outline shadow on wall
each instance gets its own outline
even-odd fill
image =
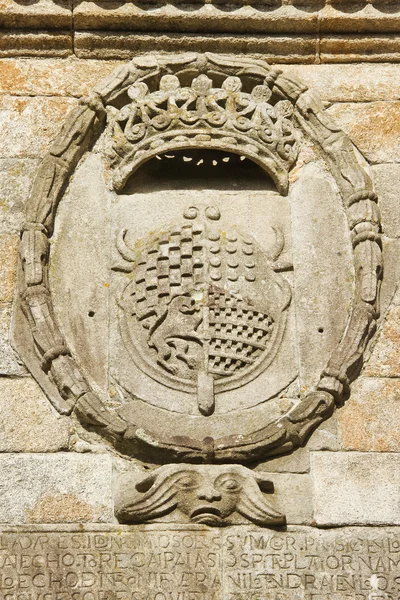
[[[228,5],[225,0],[214,0],[212,4],[217,5],[220,10],[230,12],[241,9],[243,5],[249,5],[255,8],[261,12],[271,12],[286,6],[292,6],[299,11],[307,13],[314,13],[319,11],[326,6],[330,6],[336,10],[343,13],[356,13],[362,10],[370,4],[375,9],[383,13],[387,13],[392,14],[400,12],[400,0],[366,0],[356,1],[349,3],[348,0],[252,0],[248,3],[243,0],[230,0]],[[201,9],[205,4],[204,0],[193,0],[189,3],[182,0],[147,0],[143,1],[139,0],[131,2],[131,0],[108,3],[103,0],[94,0],[95,4],[101,5],[102,9],[107,10],[113,10],[128,3],[134,4],[143,10],[159,8],[168,4],[172,4],[178,6],[184,12],[190,12],[197,9]],[[37,4],[41,0],[13,0],[18,4],[22,6],[29,6]],[[68,3],[67,0],[52,0],[53,3],[62,7],[66,7]],[[80,4],[83,0],[76,0],[76,5]]]

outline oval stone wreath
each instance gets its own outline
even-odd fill
[[[382,259],[379,210],[371,179],[361,164],[350,140],[331,120],[325,112],[319,99],[304,85],[264,62],[245,58],[233,58],[206,53],[202,54],[154,55],[137,57],[125,66],[119,68],[93,90],[91,96],[80,99],[79,106],[71,111],[61,131],[40,166],[26,210],[26,221],[21,234],[19,275],[19,292],[14,315],[14,345],[29,369],[58,411],[63,414],[75,414],[86,428],[100,433],[120,451],[131,455],[145,452],[148,457],[162,455],[163,460],[216,462],[246,461],[290,451],[302,444],[308,436],[348,395],[350,382],[356,377],[362,365],[366,345],[374,333],[379,312],[379,290],[382,273]],[[106,127],[107,107],[117,102],[134,83],[143,82],[154,89],[165,75],[193,78],[203,74],[219,79],[229,77],[240,78],[244,88],[252,90],[256,85],[268,86],[276,99],[290,102],[292,109],[292,123],[317,145],[339,188],[346,214],[352,243],[356,279],[352,310],[344,333],[321,376],[317,387],[279,420],[248,435],[234,435],[218,438],[194,439],[176,436],[155,437],[152,432],[124,421],[117,412],[105,407],[82,376],[55,321],[49,285],[48,272],[50,245],[58,203],[63,195],[77,163]],[[285,194],[285,184],[280,181],[280,191]],[[200,147],[208,148],[205,141]]]

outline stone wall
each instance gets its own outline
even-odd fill
[[[267,472],[275,487],[276,507],[284,513],[297,543],[301,536],[383,540],[382,544],[390,543],[400,522],[400,280],[400,64],[400,6],[395,2],[354,2],[315,1],[236,5],[227,10],[211,3],[189,7],[176,2],[149,8],[132,3],[39,0],[33,3],[5,0],[0,3],[0,371],[0,523],[4,531],[1,549],[8,548],[18,531],[28,532],[29,544],[41,533],[65,530],[65,537],[87,530],[87,539],[118,530],[114,513],[113,470],[122,462],[117,453],[98,444],[84,441],[74,420],[57,414],[11,347],[10,332],[17,266],[19,232],[36,169],[67,114],[103,78],[134,55],[149,51],[213,51],[251,54],[279,65],[284,73],[293,74],[319,94],[328,112],[347,134],[369,164],[382,213],[385,274],[381,291],[381,312],[376,339],[370,344],[367,360],[344,405],[314,433],[306,446],[287,456],[278,457],[258,464],[255,471]],[[341,588],[337,581],[314,591],[312,598],[381,598],[387,600],[399,598],[398,567],[385,563],[391,554],[382,549],[382,565],[361,572],[369,581],[373,572],[377,578],[371,588]],[[0,574],[0,598],[26,600],[25,591],[57,590],[39,579],[4,582]],[[226,583],[231,598],[262,598],[254,590],[265,589],[254,583],[242,584],[240,595]],[[223,542],[224,547],[246,544],[234,530],[231,541],[211,539],[207,557]],[[333,557],[330,566],[309,567],[309,575],[319,577],[320,571],[336,574]],[[102,597],[95,584],[97,596],[76,596],[76,600],[125,598],[124,593]],[[226,549],[224,578],[233,566]],[[90,590],[89,577],[86,583],[75,584],[75,589]],[[248,558],[242,558],[242,572],[249,573]],[[338,545],[333,553],[343,560],[344,551]],[[74,557],[79,546],[67,539],[66,547],[74,546]],[[376,556],[370,546],[361,556]],[[344,528],[323,533],[317,528]],[[326,562],[326,550],[315,552]],[[22,567],[8,577],[26,573]],[[128,598],[145,600],[138,592]],[[303,589],[313,590],[311,578]],[[114,581],[114,590],[124,589]],[[190,596],[172,596],[186,600]]]

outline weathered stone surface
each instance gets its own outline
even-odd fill
[[[37,186],[42,205],[38,207],[35,193],[27,210],[33,222],[24,233],[21,246],[25,287],[20,286],[20,298],[38,356],[26,352],[32,337],[19,333],[17,348],[60,413],[74,410],[84,424],[99,426],[116,444],[132,444],[141,457],[170,453],[171,462],[194,457],[209,460],[252,460],[300,446],[315,427],[333,412],[334,398],[340,399],[362,357],[364,339],[373,335],[380,275],[379,213],[368,172],[349,140],[325,116],[317,98],[264,63],[243,61],[215,55],[156,56],[152,53],[117,71],[69,119],[56,149],[42,165]],[[70,187],[72,201],[77,203],[67,226],[53,219],[69,175],[73,172],[87,142],[94,139],[96,119],[105,119],[104,103],[136,78],[119,106],[109,105],[107,125],[97,148],[106,147],[105,157],[94,153],[81,162]],[[213,181],[212,169],[219,179],[227,166],[234,187],[242,158],[262,166],[274,182],[279,195],[264,182],[262,204],[256,191],[232,202],[236,191]],[[174,174],[167,161],[174,158],[178,190],[165,187],[152,176],[140,193],[129,176],[144,162],[153,158],[164,163],[168,180]],[[304,132],[324,151],[324,164],[308,144],[289,182],[293,184],[287,199],[289,171],[297,157]],[[103,353],[92,350],[91,360],[104,370],[100,379],[88,358],[93,344],[87,333],[90,328]],[[119,194],[119,202],[101,200],[104,179],[112,178],[110,194]],[[206,162],[195,153],[220,150],[234,154]],[[363,292],[353,299],[354,277],[351,237],[356,248],[357,285]],[[216,204],[210,205],[203,183],[193,185],[202,172]],[[190,185],[180,180],[181,166],[189,162]],[[98,182],[95,215],[86,211],[93,203],[93,182]],[[94,281],[101,291],[101,301],[92,306]],[[143,66],[157,69],[157,79],[149,85],[153,70],[143,76]],[[59,238],[64,264],[53,259]],[[51,255],[43,231],[54,232]],[[193,157],[178,152],[188,146],[197,148]],[[286,101],[276,102],[274,91],[279,89]],[[337,189],[341,189],[348,209],[346,215]],[[332,135],[338,148],[337,160],[332,154]],[[189,112],[181,98],[190,98],[193,105]],[[75,252],[82,241],[84,260]],[[55,311],[49,300],[53,289],[56,300]],[[188,84],[186,78],[188,72],[198,73]],[[110,391],[108,376],[111,370],[114,385]],[[165,206],[169,216],[174,225],[165,222]],[[114,274],[109,274],[111,249]],[[164,201],[171,190],[174,202]],[[166,67],[177,74],[164,75]],[[252,112],[242,112],[251,102]],[[298,341],[299,361],[294,348]]]
[[[352,387],[351,396],[344,406],[338,413],[339,430],[343,450],[386,452],[400,452],[400,379],[361,377]]]
[[[327,111],[335,119],[370,163],[374,164],[378,163],[399,162],[400,150],[400,102],[374,102],[372,103],[348,103],[336,104]]]
[[[400,251],[400,239],[391,239],[383,237],[382,241],[384,264],[384,269],[385,275],[382,282],[380,297],[380,304],[381,320],[386,317],[387,312],[390,308],[400,282],[400,263],[398,259]]]
[[[309,63],[315,61],[317,40],[314,35],[294,36],[289,36],[238,35],[218,34],[211,36],[204,34],[187,34],[183,36],[176,34],[161,33],[156,36],[144,33],[111,32],[100,32],[76,31],[74,48],[76,56],[80,58],[131,59],[133,53],[138,53],[154,51],[203,52],[215,52],[232,53],[236,56],[238,52],[250,53],[257,58],[273,62],[294,63]]]
[[[314,495],[315,521],[318,526],[373,525],[400,524],[400,454],[380,452],[312,452],[311,457],[311,474],[313,482]]]
[[[223,587],[224,597],[241,600],[252,598],[284,598],[288,600],[330,598],[336,600],[354,599],[365,600],[372,597],[383,598],[392,597],[384,590],[397,590],[398,582],[396,567],[399,557],[398,528],[377,530],[358,528],[344,528],[339,530],[317,531],[307,528],[300,529],[290,528],[285,532],[268,532],[238,528],[226,533],[226,541],[222,544],[224,561]]]
[[[202,465],[171,464],[162,466],[150,473],[142,472],[139,477],[137,471],[121,473],[115,484],[115,513],[119,521],[127,523],[160,522],[176,522],[184,524],[199,524],[220,527],[230,525],[254,523],[261,526],[274,525],[282,525],[286,522],[284,515],[275,509],[269,476],[259,472],[254,472],[241,465]],[[269,490],[270,495],[264,494],[260,489]]]
[[[259,467],[260,469],[276,473],[305,473],[309,472],[310,465],[308,448],[300,448],[295,452],[290,454],[277,457],[264,462],[260,463]]]
[[[382,216],[382,227],[385,235],[392,238],[396,238],[400,237],[400,192],[398,184],[400,177],[400,164],[393,163],[389,164],[372,165],[372,173],[376,191],[379,198],[379,204]]]
[[[109,61],[81,60],[73,56],[65,59],[44,59],[0,59],[0,94],[39,96],[74,96],[79,98],[89,93],[95,83],[106,77],[118,65],[120,61]]]
[[[112,471],[111,457],[104,455],[88,455],[68,453],[50,454],[4,454],[0,455],[0,491],[2,499],[0,507],[0,523],[69,523],[92,522],[112,522],[113,518],[111,485]]]
[[[338,436],[337,417],[335,413],[318,427],[313,433],[305,446],[298,449],[293,453],[268,460],[259,464],[258,468],[263,471],[281,473],[308,473],[310,469],[310,452],[314,450],[339,450],[340,446]]]
[[[275,509],[285,515],[287,524],[307,525],[313,524],[313,502],[312,481],[309,474],[285,473],[269,473],[263,470],[263,476],[271,480],[274,485],[274,491],[273,500]]]
[[[318,13],[314,11],[300,11],[295,7],[287,4],[279,7],[266,6],[267,10],[261,10],[259,5],[254,6],[250,3],[244,7],[241,2],[236,5],[236,10],[227,10],[221,5],[216,3],[200,4],[195,1],[192,5],[187,5],[181,2],[172,2],[165,6],[152,5],[152,9],[143,10],[143,5],[139,6],[134,3],[111,3],[107,0],[94,1],[79,0],[74,9],[74,25],[77,30],[170,31],[185,32],[189,31],[200,32],[222,31],[248,33],[264,33],[268,32],[291,33],[316,33],[318,29]]]
[[[2,0],[1,4],[0,25],[3,28],[18,29],[44,29],[48,28],[52,29],[63,28],[67,29],[72,26],[72,0],[58,0],[56,3],[51,0],[37,0],[33,3],[22,3],[15,0]]]
[[[356,64],[344,64],[290,65],[284,66],[284,72],[292,74],[306,82],[310,89],[317,91],[324,101],[333,102],[365,102],[399,100],[400,94],[400,64],[370,64],[361,62]]]
[[[36,170],[38,165],[38,161],[34,159],[0,159],[0,234],[7,233],[18,233],[23,223],[24,215],[23,214],[25,203],[29,195]]]
[[[0,234],[0,262],[1,266],[0,277],[0,304],[10,302],[12,301],[14,293],[14,287],[16,272],[19,236],[15,234]]]
[[[0,98],[0,125],[2,129],[2,136],[0,146],[0,158],[22,157],[31,158],[43,155],[58,132],[68,112],[75,104],[76,100],[69,98],[48,98],[38,97],[28,98],[5,96]]]
[[[376,343],[373,348],[372,353],[365,367],[365,374],[374,377],[381,377],[398,378],[400,373],[400,287],[399,287],[391,305],[384,317]],[[396,246],[398,259],[399,246]],[[394,421],[394,426],[399,425]]]
[[[83,531],[75,527],[53,533],[50,527],[10,532],[4,528],[1,535],[3,556],[18,556],[18,567],[7,567],[7,592],[16,594],[21,590],[37,590],[46,595],[56,595],[60,598],[75,598],[80,600],[92,598],[101,599],[116,598],[120,600],[137,599],[162,600],[169,597],[196,598],[203,600],[222,600],[222,560],[221,549],[223,545],[222,533],[200,526],[166,528],[162,526],[142,526],[133,528],[96,528]],[[26,559],[21,562],[21,554]]]
[[[0,388],[0,412],[1,416],[0,433],[0,452],[55,452],[67,449],[71,426],[70,420],[65,417],[61,417],[52,409],[40,388],[30,377],[4,379]]]
[[[10,30],[0,31],[0,57],[48,57],[65,57],[73,54],[72,43],[72,35],[71,31],[55,30],[56,31],[26,30]]]
[[[322,35],[319,41],[319,60],[323,63],[335,63],[350,62],[354,63],[365,62],[375,62],[379,63],[388,62],[398,62],[400,58],[400,36],[394,34],[390,35],[370,33],[368,34],[346,33],[348,34],[328,35]]]
[[[388,11],[383,10],[381,2],[349,2],[341,0],[337,1],[334,0],[326,5],[321,11],[319,16],[321,32],[337,32],[342,33],[346,32],[357,33],[369,32],[397,33],[400,19],[400,11],[397,3],[392,3]]]
[[[290,201],[292,214],[293,250],[295,303],[298,337],[298,352],[300,367],[300,380],[301,392],[305,394],[315,388],[321,372],[343,333],[351,303],[353,272],[350,243],[343,237],[346,227],[345,217],[337,197],[337,191],[333,180],[327,177],[322,167],[314,161],[303,166],[290,192]],[[330,231],[329,236],[320,235],[322,230]],[[331,282],[332,273],[335,273],[336,283]]]
[[[12,348],[10,342],[11,305],[3,304],[0,308],[0,376],[12,376],[27,375],[27,370],[19,360]],[[0,396],[1,394],[1,388],[0,386]]]
[[[174,0],[168,6],[76,1],[76,51],[84,56],[115,56],[119,60],[107,62],[74,58],[43,60],[0,60],[0,93],[5,94],[0,155],[0,522],[15,523],[114,522],[111,456],[93,453],[105,450],[94,429],[108,429],[107,415],[129,416],[131,427],[109,428],[107,444],[116,442],[117,452],[133,454],[141,443],[144,474],[156,469],[149,452],[160,444],[159,456],[168,461],[162,444],[172,435],[181,445],[179,459],[213,461],[221,446],[211,440],[222,432],[239,443],[249,432],[259,431],[268,410],[275,420],[289,414],[285,452],[304,432],[288,411],[301,392],[313,390],[333,348],[344,330],[354,282],[348,221],[318,147],[307,146],[290,178],[295,187],[303,176],[307,183],[293,200],[293,213],[271,188],[254,190],[252,176],[228,192],[224,181],[216,189],[209,185],[209,173],[221,167],[215,164],[201,180],[177,191],[172,166],[160,191],[155,176],[141,192],[134,179],[129,191],[111,198],[111,171],[101,160],[104,140],[100,140],[91,166],[85,157],[73,174],[73,181],[59,206],[55,235],[51,240],[51,291],[59,284],[55,322],[62,331],[73,356],[79,357],[70,369],[51,371],[51,362],[71,365],[63,345],[53,338],[46,302],[33,304],[33,314],[44,337],[38,335],[38,369],[85,410],[85,441],[77,441],[75,448],[89,453],[68,453],[71,417],[56,418],[50,405],[30,378],[14,377],[24,373],[9,346],[10,305],[15,281],[16,234],[23,221],[23,211],[37,159],[55,136],[74,98],[87,93],[124,56],[130,58],[143,47],[165,51],[173,48],[230,52],[232,59],[243,52],[287,63],[282,70],[300,75],[310,90],[320,90],[326,102],[338,102],[330,110],[373,164],[373,174],[383,216],[385,277],[382,286],[380,334],[359,382],[354,382],[350,398],[297,452],[254,465],[255,476],[274,482],[274,507],[287,516],[287,531],[244,525],[217,530],[204,527],[187,528],[171,522],[133,527],[7,529],[0,535],[0,600],[399,600],[400,529],[387,530],[380,526],[400,522],[400,295],[391,302],[400,274],[399,65],[300,65],[289,63],[304,61],[392,59],[400,56],[398,35],[386,35],[400,18],[387,2],[381,11],[377,2],[331,2],[326,11],[318,12],[326,2],[289,0],[259,7],[184,5],[180,9]],[[124,227],[133,227],[141,249],[151,229],[180,223],[186,203],[209,199],[225,208],[235,205],[234,226],[246,229],[267,249],[274,235],[264,234],[265,224],[290,224],[282,228],[288,247],[279,267],[289,283],[298,278],[290,310],[296,305],[297,318],[290,321],[289,333],[301,331],[300,355],[287,354],[296,373],[302,368],[302,389],[297,378],[281,394],[257,405],[245,428],[236,414],[228,428],[226,416],[218,414],[211,425],[199,427],[195,419],[187,425],[186,398],[178,402],[171,387],[156,399],[168,405],[170,396],[181,418],[143,409],[143,395],[136,394],[122,415],[126,387],[117,384],[103,357],[110,351],[115,364],[119,363],[106,323],[115,322],[119,294],[114,284],[121,278],[121,252],[114,246],[117,233]],[[27,55],[67,53],[74,33],[1,30],[0,45],[8,40],[8,51]],[[355,191],[372,198],[368,170],[354,175],[345,154],[341,164],[345,185],[354,176]],[[51,1],[14,2],[28,28],[34,23],[29,16]],[[75,377],[78,366],[105,405],[90,403],[85,384]],[[42,205],[55,196],[51,171],[43,175]],[[316,26],[340,34],[322,39],[321,56],[318,35],[299,35]],[[71,146],[80,144],[83,125],[71,122]],[[235,457],[226,453],[216,469],[226,476]],[[333,126],[316,123],[331,142],[338,140]],[[27,253],[40,241],[40,224],[24,248]],[[254,394],[237,392],[238,408],[254,400]],[[63,263],[56,260],[57,237],[61,225]],[[374,219],[372,203],[354,217]],[[202,446],[194,449],[181,433],[189,431]],[[155,32],[134,34],[134,29],[166,28],[161,37]],[[62,146],[58,167],[67,165],[70,154]],[[209,473],[216,466],[192,464],[193,471]],[[313,105],[306,104],[307,126],[313,126]],[[352,27],[383,33],[351,35]],[[298,26],[298,33],[279,34],[279,28]],[[319,164],[322,184],[310,183]],[[362,266],[373,280],[374,260]],[[102,106],[95,97],[89,105],[102,115]],[[357,340],[343,354],[357,356]],[[311,524],[334,527],[331,531],[310,529]],[[130,363],[120,364],[121,372],[132,375]],[[102,209],[110,210],[111,218],[97,218]],[[233,408],[225,395],[225,415]],[[125,267],[127,280],[138,273]],[[56,13],[63,4],[57,0],[51,5]],[[367,525],[363,528],[342,527],[348,523]],[[264,400],[271,386],[260,386]],[[64,288],[57,264],[63,264]],[[288,268],[291,259],[296,263],[294,275]],[[184,36],[180,32],[196,28],[196,33]],[[148,354],[156,348],[142,343]],[[133,377],[144,390],[143,378]],[[268,436],[255,440],[270,444]],[[146,425],[159,437],[151,438]],[[368,276],[362,293],[368,293]]]
[[[400,535],[399,528],[372,528],[349,527],[329,531],[303,527],[290,527],[285,531],[274,531],[244,526],[214,530],[199,526],[173,526],[151,525],[132,528],[111,526],[37,526],[3,527],[0,535],[3,566],[3,589],[8,597],[18,597],[28,592],[79,600],[93,598],[127,600],[166,600],[175,597],[204,600],[279,598],[287,600],[330,598],[334,600],[364,600],[396,597],[399,583],[396,568],[399,558]]]
[[[16,0],[7,0],[3,17],[3,27],[15,27],[15,34],[7,37],[5,54],[15,55],[62,56],[59,39],[42,33],[37,35],[37,28],[69,28],[70,36],[64,51],[72,53],[72,39],[89,30],[99,33],[111,31],[115,39],[123,31],[175,32],[179,35],[183,32],[231,32],[255,35],[315,35],[316,43],[313,53],[315,62],[368,61],[399,61],[399,39],[397,34],[399,29],[400,11],[397,0],[365,1],[358,2],[349,7],[348,2],[316,0],[273,0],[242,2],[236,0],[229,4],[229,8],[219,1],[203,4],[195,0],[190,4],[177,0],[173,0],[166,5],[154,3],[130,2],[121,3],[104,0],[74,2],[73,19],[71,12],[71,0],[61,0],[55,4],[48,0],[38,0],[33,3],[21,3]],[[250,51],[238,39],[232,51],[236,53]],[[19,33],[20,27],[37,38],[36,42]],[[278,62],[287,54],[283,52],[271,54]],[[37,43],[40,35],[42,44]],[[298,55],[298,50],[292,53]]]
[[[88,59],[80,59],[73,56],[65,59],[33,58],[28,60],[19,58],[0,60],[0,93],[19,95],[37,95],[54,96],[63,95],[79,97],[88,93],[95,83],[108,75],[120,62]],[[363,102],[397,100],[400,96],[400,64],[365,64],[361,63],[356,65],[350,64],[313,65],[301,64],[282,67],[285,73],[293,75],[307,82],[310,88],[317,91],[325,102]]]
[[[334,451],[340,449],[338,434],[337,413],[334,413],[330,418],[323,422],[319,428],[315,430],[307,442],[306,447],[309,451],[320,450],[330,450]]]

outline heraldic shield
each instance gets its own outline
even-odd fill
[[[290,285],[278,272],[291,269],[291,264],[277,261],[284,247],[283,233],[275,228],[275,241],[269,255],[262,251],[252,237],[234,229],[223,231],[219,225],[221,211],[215,206],[208,206],[203,210],[191,205],[184,211],[182,222],[144,240],[144,245],[135,254],[125,241],[126,229],[121,232],[117,246],[122,258],[132,262],[132,279],[126,286],[119,301],[121,330],[126,345],[134,361],[152,377],[170,387],[197,393],[199,412],[206,417],[215,411],[215,391],[229,390],[250,381],[273,360],[280,343],[286,320],[286,311],[291,299]]]
[[[189,53],[139,56],[115,71],[75,108],[39,168],[21,232],[20,259],[13,328],[14,346],[56,409],[72,418],[84,439],[112,447],[123,455],[151,462],[249,462],[293,451],[344,401],[363,364],[364,352],[377,327],[382,266],[380,214],[371,178],[359,153],[325,110],[317,95],[290,75],[252,58]],[[143,501],[151,503],[151,481]],[[180,469],[174,467],[168,476],[180,478]],[[177,491],[160,477],[172,496]],[[246,479],[246,473],[239,470],[235,476]]]

